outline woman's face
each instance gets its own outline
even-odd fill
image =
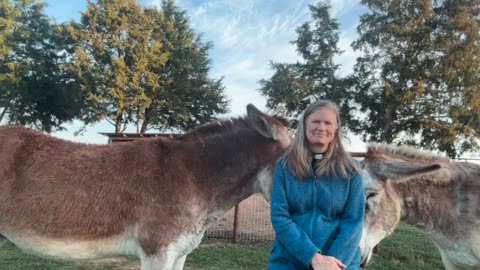
[[[310,150],[316,153],[323,153],[327,151],[330,144],[333,140],[337,129],[336,115],[334,111],[328,108],[322,108],[315,111],[307,117],[306,122],[306,137],[311,149]]]

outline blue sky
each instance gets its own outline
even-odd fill
[[[193,0],[177,0],[177,4],[181,9],[186,10],[190,20],[190,24],[196,33],[201,33],[203,41],[211,41],[214,45],[209,54],[212,61],[211,75],[215,78],[223,77],[227,95],[230,100],[230,112],[223,117],[244,115],[246,104],[252,103],[266,112],[265,98],[260,95],[258,81],[269,78],[273,73],[269,66],[269,61],[280,62],[295,62],[300,59],[290,41],[297,39],[295,29],[304,22],[310,20],[310,13],[307,4],[314,4],[318,1],[266,0],[211,0],[207,1]],[[358,0],[331,0],[332,15],[340,21],[340,38],[339,47],[345,52],[334,60],[341,65],[340,73],[344,75],[350,73],[356,58],[358,54],[351,49],[350,43],[357,38],[356,29],[360,15],[365,9]],[[87,1],[83,0],[66,1],[62,0],[47,0],[46,13],[58,22],[65,22],[71,20],[79,21],[81,12],[86,10]],[[68,131],[55,133],[54,135],[70,140],[93,143],[106,143],[107,139],[97,132],[112,132],[114,127],[104,122],[88,127],[83,136],[73,136],[73,132],[79,129],[80,123],[74,123],[66,126]],[[353,151],[360,151],[364,149],[364,145],[356,137],[350,136],[346,143],[353,144],[348,148]],[[160,6],[161,0],[140,0],[141,4]],[[134,130],[133,126],[130,131]]]

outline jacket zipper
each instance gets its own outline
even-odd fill
[[[328,218],[330,221],[333,217],[334,202],[333,193],[333,178],[331,177],[329,177],[330,185],[330,198],[331,196],[330,205],[330,209]]]
[[[314,223],[316,215],[317,207],[316,203],[317,199],[316,193],[317,189],[317,178],[318,177],[314,176],[314,183],[313,200],[313,214],[311,218],[310,225],[310,236],[312,241],[313,241],[314,234],[313,236],[314,229]]]

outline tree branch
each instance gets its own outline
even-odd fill
[[[115,122],[112,121],[114,120],[111,120],[107,117],[105,118],[107,122],[114,126],[115,126]]]
[[[8,107],[9,106],[5,106],[3,109],[2,113],[0,115],[0,124],[2,122],[3,118],[5,115],[7,111]]]

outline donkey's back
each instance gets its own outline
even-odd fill
[[[137,194],[143,191],[134,183],[136,171],[128,168],[123,161],[128,157],[130,162],[135,162],[143,153],[134,153],[127,147],[91,145],[68,142],[19,126],[0,126],[0,233],[23,249],[32,253],[62,258],[90,258],[108,255],[135,253],[134,241],[135,227],[139,207],[142,203],[142,197]]]

